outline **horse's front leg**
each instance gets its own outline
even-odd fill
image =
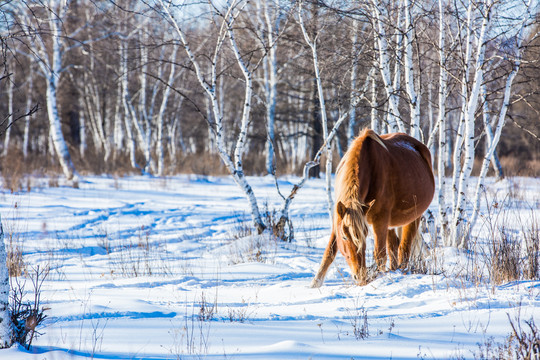
[[[374,259],[376,264],[379,271],[385,271],[386,269],[387,253],[386,248],[387,244],[388,228],[388,220],[383,218],[377,218],[379,219],[374,219],[372,224],[374,235]]]
[[[390,259],[390,270],[394,271],[395,270],[397,269],[398,263],[398,249],[400,241],[394,229],[390,229],[388,230],[387,239],[387,252]]]
[[[337,245],[335,232],[332,231],[329,242],[326,248],[318,271],[314,279],[312,280],[311,285],[312,288],[316,288],[320,287],[323,283],[326,274],[329,267],[334,260],[336,255],[337,249]]]

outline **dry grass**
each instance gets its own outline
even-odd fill
[[[522,274],[521,267],[521,240],[513,236],[509,230],[504,227],[502,227],[496,237],[495,237],[490,241],[488,249],[488,266],[490,277],[492,284],[497,285],[503,284],[512,281],[519,280]]]
[[[58,165],[51,161],[49,159],[46,155],[34,155],[24,158],[23,153],[17,149],[13,149],[5,156],[0,159],[0,171],[3,182],[3,188],[8,190],[12,193],[24,190],[30,191],[32,186],[32,181],[31,176],[48,176],[52,174],[59,174],[61,170]]]
[[[533,318],[523,321],[526,326],[522,326],[521,322],[519,318],[514,320],[508,315],[509,322],[511,330],[505,339],[501,342],[497,342],[493,337],[489,337],[482,343],[477,343],[478,349],[475,351],[471,351],[474,359],[479,360],[536,360],[540,359],[540,330],[535,323]],[[453,359],[460,359],[471,358],[459,353],[458,355],[451,357]]]
[[[540,177],[540,160],[536,159],[528,160],[523,160],[522,158],[514,157],[502,157],[500,161],[506,176],[517,176],[536,177]]]
[[[12,341],[21,344],[28,350],[32,343],[33,339],[40,335],[38,328],[46,317],[45,312],[48,308],[43,307],[41,303],[42,286],[49,273],[49,268],[40,268],[39,266],[29,272],[28,277],[33,286],[30,294],[33,298],[29,300],[26,297],[26,285],[27,279],[22,280],[18,277],[10,278],[11,285],[10,298],[10,311],[13,328]]]
[[[11,277],[18,277],[23,275],[26,271],[26,265],[24,261],[22,251],[18,245],[13,242],[12,236],[10,236],[7,246],[7,260],[6,260],[10,278]]]
[[[109,270],[112,277],[118,276],[126,278],[130,278],[155,275],[162,276],[167,276],[172,275],[174,266],[173,267],[172,259],[168,258],[168,253],[165,242],[154,239],[151,236],[150,230],[142,226],[138,229],[136,237],[130,238],[124,238],[114,239],[112,235],[105,229],[99,229],[96,236],[99,237],[98,244],[105,252],[108,258]]]

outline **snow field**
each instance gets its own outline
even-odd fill
[[[218,177],[179,176],[170,178],[129,177],[125,178],[89,177],[77,187],[46,187],[39,178],[29,192],[0,194],[0,209],[6,234],[13,235],[11,245],[21,249],[27,269],[51,267],[41,294],[48,316],[30,352],[18,347],[0,351],[0,359],[310,359],[436,359],[463,356],[470,359],[490,337],[502,342],[510,331],[508,316],[515,320],[539,319],[540,280],[524,280],[494,284],[489,281],[490,271],[484,263],[490,238],[503,222],[512,236],[519,238],[540,221],[540,180],[517,178],[489,184],[470,251],[439,247],[427,259],[429,274],[404,274],[399,271],[382,274],[365,287],[353,286],[346,261],[338,254],[321,289],[309,289],[310,281],[319,265],[329,233],[323,180],[310,180],[299,192],[291,207],[296,239],[292,244],[277,241],[268,234],[257,236],[249,233],[243,221],[249,219],[247,202],[231,179]],[[281,206],[272,178],[249,178],[261,206],[271,210]],[[292,177],[279,179],[285,193],[297,179]]]

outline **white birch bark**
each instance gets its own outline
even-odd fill
[[[489,113],[489,108],[487,96],[487,91],[486,86],[484,83],[481,88],[481,93],[483,106],[482,108],[484,128],[486,137],[486,154],[493,141],[494,136]],[[491,161],[492,168],[494,169],[496,179],[499,180],[504,177],[502,167],[498,158],[496,151],[494,151]]]
[[[468,1],[467,20],[465,31],[467,32],[466,37],[466,47],[464,57],[464,71],[462,81],[461,95],[462,103],[456,136],[454,142],[454,146],[452,162],[453,166],[452,187],[452,202],[451,204],[452,212],[457,208],[458,196],[458,183],[461,170],[461,160],[463,149],[465,116],[468,96],[469,73],[471,65],[471,51],[473,38],[472,33],[472,28],[473,5],[471,0]],[[447,245],[451,245],[452,240],[450,237]]]
[[[381,132],[380,131],[380,122],[377,113],[377,89],[375,75],[372,73],[370,77],[370,94],[371,98],[370,105],[371,103],[370,117],[371,129],[377,133]]]
[[[12,343],[12,325],[9,308],[9,294],[10,288],[9,275],[9,271],[7,267],[7,254],[4,239],[4,233],[0,217],[0,349],[10,347]]]
[[[127,138],[127,142],[129,154],[130,164],[132,168],[136,169],[140,169],[136,161],[136,145],[132,130],[132,126],[129,120],[131,117],[131,110],[129,105],[128,82],[127,55],[125,45],[121,40],[120,45],[120,56],[121,80],[120,78],[121,86],[121,95],[124,112],[123,116],[124,120]]]
[[[275,148],[274,150],[275,136],[275,124],[277,100],[277,80],[278,74],[276,49],[277,45],[273,35],[278,33],[280,28],[280,18],[278,14],[270,15],[269,3],[262,1],[264,20],[267,34],[266,38],[267,42],[268,52],[264,65],[266,76],[265,86],[266,90],[266,117],[267,139],[265,147],[266,155],[266,170],[269,175],[275,173],[274,164]],[[280,5],[278,0],[278,10]]]
[[[354,93],[356,90],[358,73],[358,62],[356,58],[358,47],[358,30],[359,32],[358,20],[353,19],[352,36],[352,41],[351,56],[353,60],[351,70],[350,80],[351,92],[349,101],[352,102],[353,101]],[[347,145],[349,148],[355,137],[356,119],[356,108],[352,108],[349,116],[349,120],[347,130]]]
[[[62,67],[63,48],[62,39],[62,22],[65,17],[70,2],[67,0],[49,0],[48,5],[49,9],[47,22],[50,27],[50,33],[51,45],[47,46],[44,39],[38,34],[34,43],[37,48],[36,50],[40,58],[38,62],[46,81],[46,99],[50,138],[59,162],[64,174],[68,180],[77,179],[78,175],[73,165],[61,127],[61,121],[58,109],[57,94],[57,88],[60,75],[64,69]]]
[[[378,55],[378,65],[381,75],[388,100],[388,112],[387,119],[388,127],[391,132],[404,132],[404,128],[400,116],[398,105],[399,99],[391,77],[391,66],[389,52],[390,52],[387,41],[387,36],[382,18],[384,16],[382,7],[377,0],[371,0],[371,12],[375,26],[374,33]]]
[[[113,145],[115,150],[118,151],[123,148],[124,140],[124,133],[122,125],[122,113],[123,95],[123,90],[122,82],[119,82],[117,89],[116,103],[115,108],[114,120],[113,129]]]
[[[138,92],[140,96],[139,106],[137,111],[130,100],[129,105],[132,106],[131,117],[137,136],[140,147],[142,148],[145,159],[145,163],[143,167],[143,172],[146,173],[154,172],[155,168],[152,156],[151,147],[152,128],[150,124],[151,114],[148,113],[149,107],[147,102],[148,80],[147,82],[148,54],[148,49],[146,45],[146,38],[145,33],[143,30],[141,38],[142,45],[140,50],[141,58],[141,70],[139,73],[140,88]]]
[[[446,48],[445,37],[444,14],[444,0],[438,0],[439,10],[439,84],[438,103],[437,124],[439,137],[438,146],[437,173],[438,171],[438,207],[439,219],[441,230],[441,235],[443,242],[446,241],[448,224],[447,211],[447,205],[445,200],[446,180],[446,157],[448,146],[446,136],[446,109],[447,87],[448,74],[446,68]]]
[[[86,153],[87,148],[86,133],[86,121],[84,111],[80,111],[79,124],[79,135],[80,139],[79,150],[81,157],[84,158]],[[106,149],[105,154],[105,160],[107,160],[108,156],[108,152]],[[108,147],[105,148],[108,149]]]
[[[410,116],[410,125],[411,123],[410,135],[416,139],[420,139],[420,96],[416,90],[415,79],[417,75],[414,68],[413,56],[414,28],[412,23],[411,14],[413,10],[409,0],[404,0],[405,22],[405,56],[404,61],[406,90],[409,98]]]
[[[175,47],[171,55],[170,60],[170,70],[166,85],[163,91],[162,100],[157,116],[157,149],[158,165],[157,176],[163,176],[164,172],[164,160],[163,137],[163,130],[164,116],[167,105],[170,95],[170,90],[173,85],[175,74],[175,67],[177,48]]]
[[[436,127],[437,129],[436,123],[434,118],[433,101],[433,84],[430,80],[427,85],[427,109],[428,129],[428,133],[431,138],[431,133],[437,133]],[[434,155],[436,152],[436,148],[434,142],[433,142],[427,146],[430,151],[430,153]],[[433,156],[432,160],[432,166],[435,166],[435,159]],[[429,137],[428,140],[429,142]]]
[[[241,55],[235,39],[232,27],[234,20],[232,13],[229,13],[229,18],[224,20],[227,22],[227,32],[229,40],[238,64],[244,77],[245,85],[244,101],[240,125],[240,129],[234,150],[235,170],[243,174],[243,161],[242,161],[245,150],[249,122],[251,109],[251,105],[253,89],[253,77],[251,72],[248,68]]]
[[[68,2],[63,2],[51,0],[49,3],[50,9],[57,9],[57,15],[51,10],[49,14],[49,23],[51,27],[52,42],[51,59],[50,68],[47,72],[46,91],[46,98],[49,121],[49,129],[51,138],[61,166],[65,175],[68,180],[73,178],[76,174],[61,128],[61,119],[58,111],[57,94],[57,89],[59,77],[62,70],[62,47],[60,38],[63,19],[67,10]]]
[[[8,80],[9,85],[8,86],[8,116],[12,117],[14,113],[13,106],[13,99],[14,83],[13,76],[14,78],[13,74],[11,79],[10,77]],[[11,126],[8,126],[5,132],[4,136],[4,142],[3,157],[7,156],[9,149],[10,136],[11,130]]]
[[[23,156],[25,158],[27,158],[28,154],[29,143],[30,125],[30,116],[25,117],[25,123],[23,137],[23,142],[22,146]],[[32,105],[32,98],[30,94],[32,93],[32,85],[33,83],[31,79],[28,94],[26,106],[26,113],[29,113]],[[32,76],[29,77],[32,79]]]

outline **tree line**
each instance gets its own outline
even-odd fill
[[[540,147],[538,48],[538,4],[532,0],[434,1],[412,0],[360,1],[274,1],[73,0],[6,1],[0,5],[4,76],[0,85],[5,100],[0,104],[5,120],[29,113],[38,105],[40,110],[6,128],[2,144],[3,159],[17,159],[10,164],[30,164],[36,158],[39,165],[59,169],[69,179],[79,177],[81,172],[108,173],[122,171],[163,175],[181,172],[222,172],[231,174],[247,196],[257,228],[265,228],[246,175],[297,173],[306,176],[326,175],[329,212],[332,208],[331,177],[339,159],[360,128],[369,127],[380,133],[399,131],[408,133],[430,146],[439,183],[439,221],[455,245],[461,245],[458,227],[476,221],[465,221],[466,204],[477,209],[479,190],[491,166],[498,177],[507,169],[538,174]],[[284,219],[293,195],[284,196]],[[476,189],[473,199],[466,198],[467,189]],[[2,172],[9,171],[9,164],[4,161]],[[444,189],[450,188],[451,197],[445,196]],[[479,180],[471,180],[473,169]]]

